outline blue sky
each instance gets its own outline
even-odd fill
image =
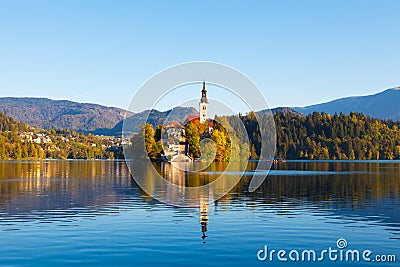
[[[136,89],[150,76],[172,65],[190,61],[212,61],[229,65],[241,71],[248,76],[261,88],[271,107],[282,106],[302,106],[321,102],[345,96],[370,94],[400,85],[400,21],[398,17],[400,9],[400,1],[349,1],[191,1],[121,1],[0,1],[0,96],[34,96],[96,103],[126,108]]]

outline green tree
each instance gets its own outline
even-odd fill
[[[199,127],[198,123],[194,122],[188,122],[185,126],[185,136],[189,146],[189,156],[193,158],[199,158],[200,156],[200,148],[199,150],[200,142],[200,134]]]

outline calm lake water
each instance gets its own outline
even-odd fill
[[[297,161],[275,164],[261,188],[252,193],[247,192],[249,177],[245,176],[229,194],[209,206],[208,213],[200,213],[198,208],[178,208],[160,203],[144,193],[130,177],[125,163],[116,161],[52,161],[34,162],[0,162],[0,266],[61,266],[88,265],[111,266],[116,265],[133,266],[158,265],[189,266],[278,266],[294,265],[299,266],[355,266],[400,266],[400,162],[392,161]],[[395,255],[397,262],[393,263],[331,261],[326,257],[323,262],[282,262],[277,259],[262,261],[257,260],[257,252],[267,245],[269,250],[309,250],[338,249],[336,242],[340,238],[346,239],[348,247],[341,249],[372,250],[371,260],[376,255]],[[214,173],[218,172],[219,166],[213,166]],[[249,172],[255,167],[250,164]],[[162,170],[169,167],[158,166]]]

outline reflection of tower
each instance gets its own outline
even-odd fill
[[[203,87],[202,92],[201,90],[202,96],[199,104],[200,118],[200,123],[203,123],[207,121],[208,117],[208,105],[207,92],[206,88],[205,81],[203,83]]]
[[[207,202],[201,202],[200,205],[200,222],[202,230],[202,235],[203,243],[205,243],[205,239],[207,238],[206,232],[208,231],[207,229],[208,219],[208,215],[209,207]]]

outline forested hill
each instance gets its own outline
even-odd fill
[[[32,128],[24,123],[20,122],[16,122],[13,118],[9,117],[4,114],[0,112],[0,160],[15,159],[38,159],[44,157],[44,153],[42,152],[41,147],[37,144],[33,142],[28,143],[23,141],[18,134],[24,132],[29,132]]]
[[[122,152],[120,144],[121,140],[117,138],[109,137],[100,137],[89,134],[87,135],[69,130],[45,130],[31,127],[21,122],[17,122],[13,119],[0,112],[0,160],[42,159],[110,159],[122,157]]]
[[[0,99],[0,111],[13,118],[17,121],[21,121],[33,126],[45,129],[66,128],[76,131],[85,132],[93,132],[100,129],[110,129],[123,119],[126,111],[122,109],[113,107],[108,107],[96,104],[74,102],[65,100],[53,100],[45,98],[23,98],[5,97]]]
[[[395,122],[390,120],[381,120],[372,118],[361,113],[339,114],[332,115],[315,112],[306,116],[298,116],[291,113],[279,113],[275,115],[275,119],[277,135],[277,152],[275,156],[290,159],[394,159],[400,157],[400,121]]]
[[[6,132],[4,133],[13,132],[17,132],[28,131],[30,127],[24,123],[20,122],[16,122],[13,118],[10,117],[5,115],[5,114],[0,112],[0,132]]]
[[[13,118],[17,121],[21,121],[29,125],[45,129],[69,129],[73,131],[103,135],[120,136],[122,131],[123,120],[127,112],[127,118],[126,122],[133,131],[140,132],[140,122],[148,116],[148,122],[154,125],[158,124],[168,117],[171,120],[184,120],[186,116],[199,114],[193,107],[176,107],[170,110],[164,111],[153,110],[149,111],[147,110],[136,114],[116,107],[108,107],[96,104],[86,103],[81,103],[64,100],[53,100],[45,98],[25,98],[5,97],[0,99],[0,111]]]

